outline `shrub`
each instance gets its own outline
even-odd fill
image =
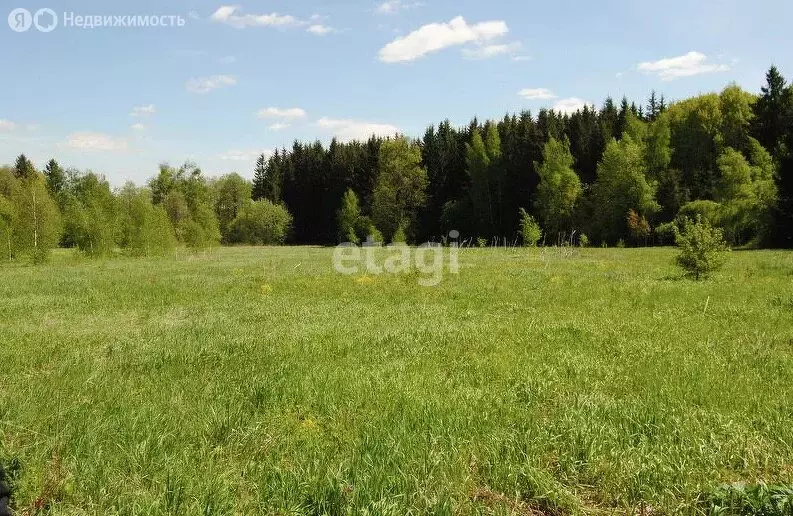
[[[255,245],[279,245],[285,242],[292,224],[292,217],[284,206],[265,200],[251,202],[244,206],[231,224],[230,235],[231,242]]]
[[[579,246],[583,248],[588,247],[588,246],[590,242],[588,237],[586,234],[582,233],[579,237]]]
[[[375,225],[367,218],[366,220],[369,221],[369,225],[364,231],[364,236],[362,236],[361,241],[362,243],[377,244],[384,244],[384,239],[383,235]]]
[[[632,209],[630,209],[627,214],[626,218],[627,226],[632,237],[638,243],[644,241],[645,245],[647,239],[651,233],[651,228],[645,217],[640,215]]]
[[[667,222],[657,226],[654,231],[659,243],[663,245],[669,245],[674,243],[676,238],[677,230],[677,226],[675,222]]]
[[[676,218],[682,225],[682,220],[686,218],[692,220],[696,220],[698,216],[710,224],[715,225],[719,223],[721,207],[718,203],[708,200],[696,200],[688,203],[681,207]]]
[[[522,208],[519,209],[520,220],[520,234],[524,246],[531,247],[536,247],[537,244],[542,237],[542,230],[537,221]]]
[[[722,230],[711,226],[709,222],[698,215],[696,223],[686,218],[683,222],[682,230],[677,232],[676,239],[677,244],[681,251],[676,260],[677,264],[685,270],[686,274],[698,280],[721,268],[725,260],[725,254],[729,249],[725,243]]]
[[[404,227],[406,227],[404,223],[400,225],[392,238],[392,243],[399,243],[403,244],[407,242],[407,238]]]
[[[368,236],[369,236],[374,225],[370,217],[364,216],[359,216],[355,222],[353,230],[355,239],[349,239],[353,236],[352,234],[348,235],[348,241],[352,243],[359,244],[366,241]]]

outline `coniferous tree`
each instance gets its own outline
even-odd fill
[[[628,124],[628,118],[632,113],[631,106],[628,101],[627,97],[623,97],[619,110],[618,114],[614,133],[614,137],[620,139],[627,128]]]
[[[66,187],[66,174],[56,160],[52,159],[45,165],[44,174],[47,182],[47,186],[52,196],[57,199]]]
[[[252,199],[255,201],[264,199],[266,195],[266,191],[267,159],[265,154],[261,154],[258,158],[256,163],[252,188]]]
[[[785,79],[776,67],[772,66],[766,74],[766,85],[761,88],[761,94],[759,98],[754,104],[754,119],[752,123],[752,134],[760,143],[764,147],[778,159],[783,157],[785,149],[780,148],[780,144],[784,143],[785,138],[793,129],[793,89],[787,87]]]
[[[787,86],[784,78],[777,68],[772,66],[766,76],[766,85],[762,88],[760,97],[754,105],[754,119],[752,123],[752,133],[762,146],[772,154],[777,161],[776,184],[778,195],[777,205],[772,209],[774,222],[773,231],[769,233],[768,243],[778,246],[789,248],[793,247],[793,85]]]
[[[16,160],[15,169],[15,175],[17,179],[24,180],[29,180],[33,179],[36,174],[36,170],[32,163],[24,154],[20,154]]]
[[[659,114],[659,105],[655,90],[652,90],[648,103],[646,113],[647,119],[650,121],[654,121]]]
[[[619,113],[611,97],[607,97],[602,108],[599,113],[599,121],[601,128],[603,142],[608,142],[613,138],[617,138],[621,137],[621,132],[618,133]]]

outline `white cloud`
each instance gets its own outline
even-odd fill
[[[226,56],[219,59],[218,60],[219,63],[228,65],[233,64],[237,62],[237,58],[234,56]]]
[[[586,106],[592,106],[594,109],[594,105],[591,103],[578,98],[573,97],[558,101],[553,107],[553,110],[565,114],[572,114],[577,111],[582,110]]]
[[[128,145],[126,140],[114,138],[106,134],[89,132],[75,132],[68,136],[66,141],[59,145],[60,146],[83,151],[117,151],[127,149]]]
[[[711,64],[707,62],[709,58],[700,52],[693,51],[681,56],[669,58],[667,58],[652,62],[642,62],[637,65],[638,70],[648,73],[657,74],[662,80],[667,81],[683,77],[687,77],[702,74],[727,71],[731,68],[725,64]]]
[[[248,27],[269,27],[286,28],[301,25],[305,23],[293,16],[289,15],[283,15],[276,13],[256,15],[254,14],[242,14],[239,6],[222,6],[213,13],[210,19],[215,22],[227,24],[238,29],[242,29]]]
[[[521,48],[521,43],[517,42],[506,44],[479,45],[473,48],[467,48],[463,50],[463,54],[466,58],[473,59],[486,59],[506,54],[513,54]]]
[[[545,100],[554,99],[558,97],[550,90],[545,88],[527,88],[519,91],[518,95],[528,100]]]
[[[532,60],[532,57],[527,55],[514,55],[512,58],[513,61],[519,62],[528,61]]]
[[[294,119],[305,118],[307,115],[306,111],[300,108],[288,108],[284,109],[275,107],[268,107],[258,111],[257,117],[261,119],[271,118]]]
[[[135,131],[143,131],[147,128],[146,127],[144,124],[140,123],[136,123],[132,125],[131,124],[130,128]]]
[[[400,132],[398,128],[390,124],[386,124],[340,119],[332,119],[324,117],[315,122],[317,126],[331,133],[341,141],[360,140],[366,140],[373,135],[382,137],[393,136]]]
[[[308,27],[307,31],[313,34],[323,36],[337,31],[333,28],[325,25],[319,24],[315,24]]]
[[[269,129],[276,131],[279,131],[290,127],[290,124],[282,123],[276,123],[269,126]]]
[[[17,128],[17,124],[8,120],[0,119],[0,131],[8,132],[13,131]]]
[[[261,154],[269,155],[273,152],[268,149],[249,149],[245,150],[233,149],[217,155],[219,159],[225,161],[252,162],[258,159]]]
[[[469,26],[463,17],[459,16],[446,23],[434,23],[423,26],[406,36],[398,38],[388,44],[380,50],[379,57],[382,62],[390,63],[412,61],[430,53],[449,47],[473,42],[480,43],[486,42],[504,35],[509,31],[505,21],[488,21]]]
[[[134,117],[141,117],[151,115],[156,113],[156,107],[152,104],[144,106],[140,106],[134,107],[130,115]]]
[[[407,2],[400,0],[387,0],[380,4],[379,4],[375,11],[378,14],[383,14],[387,15],[391,14],[395,14],[400,11],[403,10],[424,5],[422,2]]]
[[[204,94],[216,89],[223,87],[237,85],[237,80],[235,77],[226,75],[214,75],[214,76],[202,78],[191,78],[186,84],[187,91],[198,94]]]

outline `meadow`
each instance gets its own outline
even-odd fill
[[[445,276],[438,287],[420,287],[418,271],[397,275],[342,275],[332,270],[332,248],[223,248],[204,254],[163,259],[90,260],[59,250],[47,266],[0,266],[0,461],[12,477],[17,514],[482,514],[648,514],[708,512],[708,494],[725,483],[793,485],[793,252],[732,252],[724,269],[705,282],[684,279],[673,263],[675,249],[468,249],[460,251],[460,274]]]

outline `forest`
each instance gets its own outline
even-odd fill
[[[90,256],[107,256],[119,251],[137,256],[162,255],[181,247],[203,249],[217,245],[330,245],[374,239],[384,243],[441,241],[453,230],[481,245],[521,242],[520,226],[529,222],[539,225],[542,245],[644,246],[673,244],[674,227],[684,219],[700,217],[721,228],[732,247],[793,247],[793,86],[772,66],[761,91],[755,95],[732,83],[720,91],[670,103],[654,92],[641,103],[606,99],[600,110],[588,107],[569,115],[547,110],[509,114],[499,121],[473,119],[467,127],[453,127],[448,120],[429,127],[420,140],[401,135],[364,141],[299,142],[258,158],[251,182],[237,173],[209,179],[194,162],[177,168],[164,163],[145,187],[129,183],[115,190],[102,175],[65,168],[53,158],[39,171],[23,153],[13,166],[0,167],[0,240],[6,260],[45,261],[51,248],[73,247]]]

